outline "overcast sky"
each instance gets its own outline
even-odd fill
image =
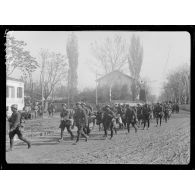
[[[141,70],[141,76],[149,78],[151,82],[152,91],[154,95],[159,95],[162,85],[168,73],[184,63],[190,63],[190,35],[186,32],[148,32],[144,31],[140,32],[126,31],[76,31],[75,33],[78,39],[79,53],[78,78],[78,88],[81,90],[86,87],[95,87],[95,75],[91,68],[91,64],[94,60],[90,48],[90,44],[94,42],[94,41],[101,42],[107,37],[111,37],[115,35],[115,34],[119,34],[123,37],[128,41],[130,41],[132,34],[139,35],[144,49],[144,55],[143,62]],[[59,52],[66,55],[66,46],[67,38],[70,32],[62,31],[17,31],[13,32],[12,30],[11,34],[18,40],[24,40],[27,44],[26,49],[30,51],[31,55],[39,60],[39,53],[42,48],[48,49],[54,52]],[[20,73],[17,71],[11,76],[16,78],[20,78]],[[34,73],[33,78],[38,78],[39,73],[38,71]],[[127,66],[126,74],[131,75]]]

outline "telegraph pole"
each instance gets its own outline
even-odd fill
[[[98,95],[97,86],[98,88],[97,81],[97,70],[96,72],[96,106],[98,103]]]
[[[45,63],[45,59],[42,65],[42,72],[41,85],[42,101],[42,108],[44,111],[44,85],[43,87],[44,81],[44,71]]]
[[[70,108],[70,71],[68,71],[68,108]]]
[[[110,102],[111,104],[112,98],[111,99],[112,92],[111,85],[110,84],[109,93],[110,98]]]

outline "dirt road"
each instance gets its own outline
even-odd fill
[[[178,114],[174,114],[167,124],[163,122],[161,127],[155,127],[155,123],[153,121],[149,130],[143,130],[139,129],[137,135],[132,127],[131,131],[128,135],[126,130],[119,130],[118,134],[111,140],[104,140],[103,135],[103,131],[98,132],[97,128],[93,130],[88,142],[85,142],[83,138],[77,145],[73,145],[74,141],[71,141],[66,131],[65,135],[64,142],[59,143],[58,140],[60,134],[58,129],[59,123],[59,115],[51,119],[45,118],[47,119],[32,121],[28,121],[26,126],[27,135],[30,135],[29,139],[32,141],[32,148],[28,150],[26,145],[19,141],[16,141],[13,152],[6,152],[6,159],[7,163],[65,163],[84,163],[122,164],[188,164],[190,160],[190,112],[182,111]],[[74,130],[74,134],[76,135],[76,130]],[[6,147],[8,148],[8,143],[6,143]]]

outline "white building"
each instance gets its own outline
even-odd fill
[[[23,110],[24,104],[24,82],[18,79],[13,78],[9,77],[7,77],[6,82],[6,106],[8,109],[8,113],[7,111],[8,116],[10,116],[12,112],[11,111],[11,105],[13,104],[17,104],[18,106],[18,110]]]

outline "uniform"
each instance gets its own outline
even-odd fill
[[[143,118],[142,114],[142,110],[143,108],[139,105],[137,108],[137,117],[139,125],[140,125],[140,123]]]
[[[29,141],[23,137],[22,130],[23,126],[22,121],[21,114],[17,111],[17,105],[12,105],[11,107],[16,109],[15,112],[14,110],[11,116],[8,120],[8,121],[10,125],[10,130],[9,134],[10,142],[10,150],[12,150],[13,146],[13,139],[15,135],[17,135],[19,139],[25,142],[26,143],[27,143],[29,149],[31,146],[31,145]]]
[[[163,109],[162,105],[158,104],[154,107],[154,114],[156,119],[157,127],[158,125],[158,120],[160,120],[160,127],[161,125],[162,118],[163,116]]]
[[[55,111],[55,105],[54,107],[53,103],[51,103],[48,108],[49,117],[51,114],[52,118]]]
[[[87,116],[85,110],[83,108],[79,107],[75,109],[74,118],[74,124],[77,126],[78,130],[77,134],[77,138],[76,142],[78,142],[81,135],[84,137],[85,137],[86,141],[87,141],[88,136],[84,133],[84,129],[86,125],[87,124],[88,124]]]
[[[102,120],[104,128],[105,136],[106,138],[107,136],[107,130],[110,129],[111,131],[111,139],[113,136],[113,121],[112,121],[115,117],[114,112],[112,112],[107,106],[107,108],[104,113],[103,116],[103,120]]]
[[[63,133],[65,128],[67,128],[68,133],[71,135],[71,139],[75,138],[74,137],[73,132],[72,134],[71,127],[72,123],[70,118],[71,116],[70,117],[70,113],[67,109],[63,109],[61,113],[60,112],[61,122],[59,127],[61,130],[61,139],[63,139]]]
[[[99,110],[98,112],[97,110],[96,117],[96,125],[100,126],[99,127],[99,132],[101,128],[100,124],[101,125],[103,117],[103,113]]]
[[[87,122],[85,126],[84,125],[84,130],[85,134],[89,135],[90,131],[89,123],[91,122],[91,118],[92,112],[90,108],[85,105],[87,104],[82,104],[82,108],[84,109],[87,116]]]
[[[145,130],[146,123],[148,123],[148,127],[147,127],[148,129],[150,125],[151,111],[151,107],[150,109],[149,105],[145,105],[144,107],[143,105],[142,114],[143,118],[144,128]]]
[[[117,109],[118,118],[117,122],[119,123],[119,128],[122,128],[123,124],[122,122],[123,110],[120,104]]]
[[[37,102],[34,107],[34,111],[35,117],[36,119],[38,115],[38,112],[39,108]]]
[[[135,132],[137,132],[137,128],[136,123],[137,118],[135,110],[129,107],[128,106],[125,114],[127,125],[128,134],[130,131],[130,125],[131,123],[134,128],[135,128]]]
[[[169,116],[170,112],[168,111],[170,110],[169,105],[165,104],[164,106],[164,110],[163,108],[165,122],[167,123],[167,121],[170,117]]]

